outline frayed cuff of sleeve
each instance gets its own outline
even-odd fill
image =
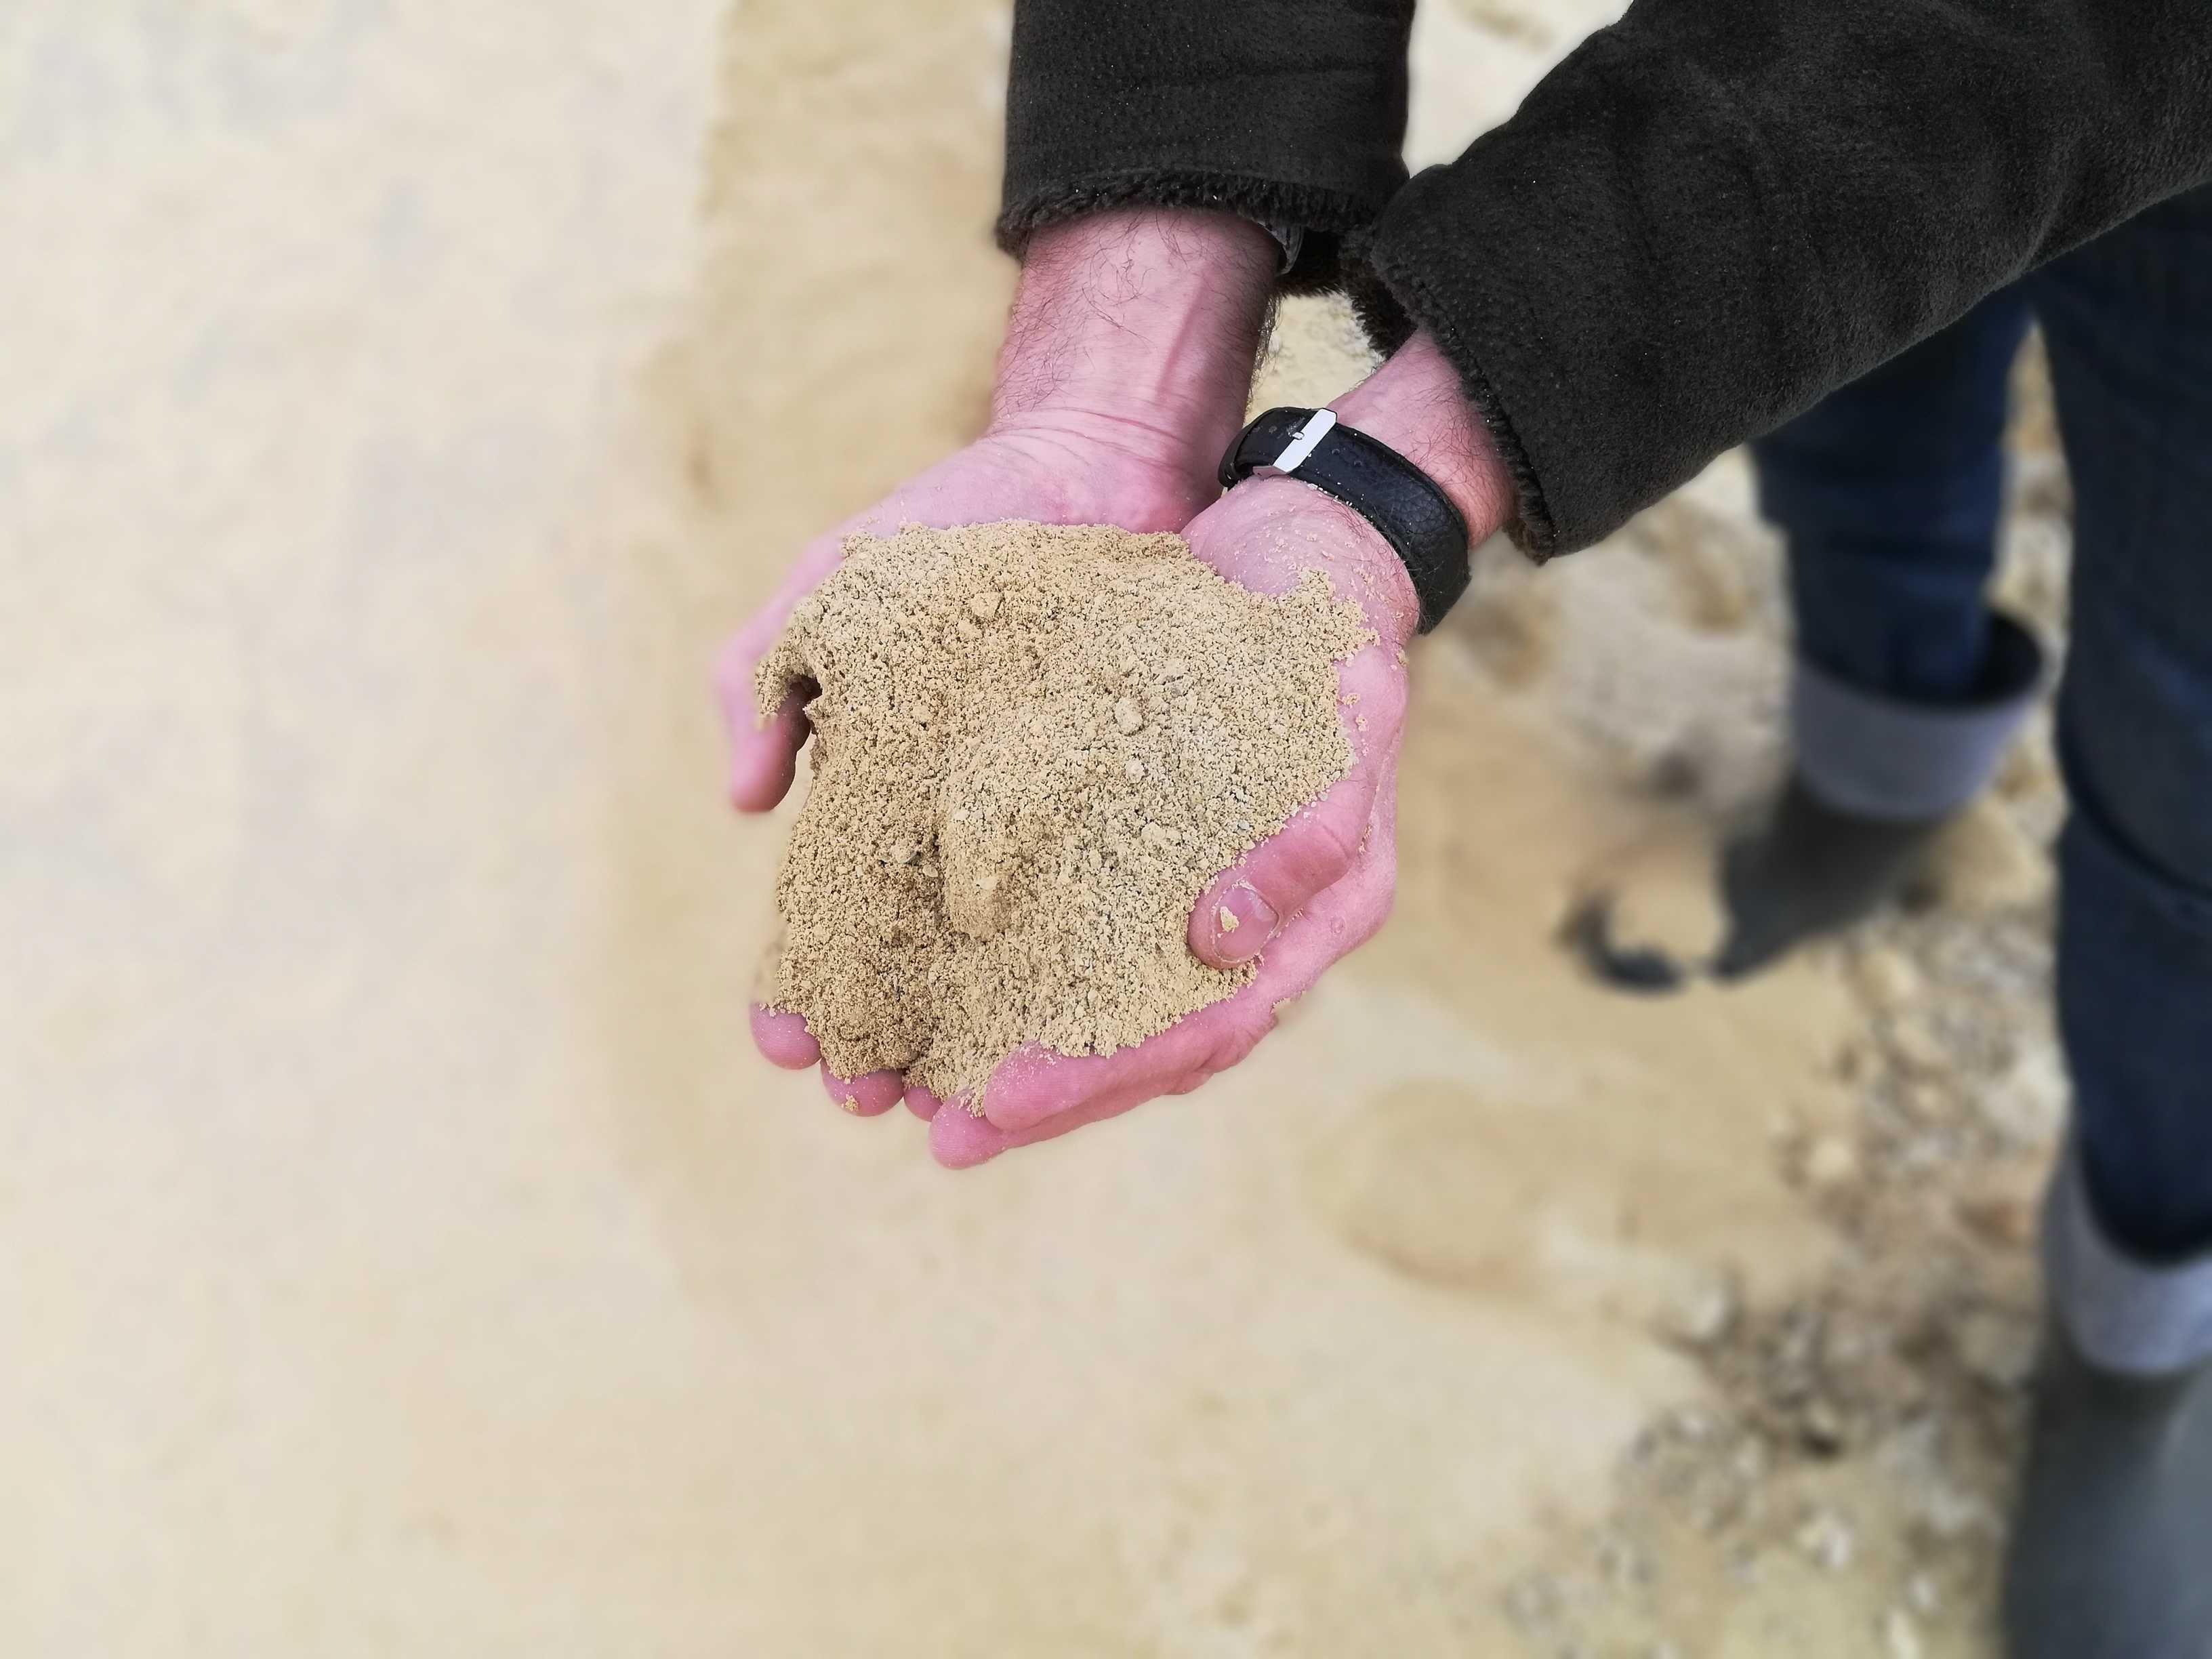
[[[1283,293],[1325,293],[1343,285],[1340,251],[1345,234],[1372,220],[1375,207],[1340,192],[1274,179],[1197,170],[1145,167],[1037,185],[1009,199],[996,225],[999,246],[1018,259],[1034,232],[1084,214],[1135,204],[1229,211],[1258,223],[1286,242],[1285,232],[1297,232],[1298,248],[1279,279]]]

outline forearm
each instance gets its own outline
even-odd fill
[[[1127,208],[1089,215],[1041,232],[1030,243],[999,364],[993,410],[993,430],[1075,434],[1122,448],[1139,460],[1206,477],[1242,421],[1279,259],[1279,246],[1267,231],[1232,214],[1188,210]]]
[[[1458,373],[1431,337],[1417,332],[1376,372],[1330,405],[1346,423],[1388,445],[1418,466],[1445,492],[1467,521],[1472,539],[1478,544],[1498,529],[1514,510],[1513,484],[1489,433],[1466,398]]]

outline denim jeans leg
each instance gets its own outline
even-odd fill
[[[2030,320],[2026,296],[2009,289],[1991,297],[1948,328],[1852,384],[1754,445],[1763,512],[1786,536],[1800,657],[1845,688],[1907,702],[1941,703],[1971,696],[1983,670],[1990,629],[1984,592],[1994,562],[2003,479],[2002,445],[2010,373]]]
[[[2212,191],[2199,191],[2166,203],[2048,267],[2033,279],[2033,296],[2047,341],[2077,508],[2070,650],[2059,707],[2059,738],[2074,811],[2063,847],[2058,1012],[2075,1083],[2077,1138],[2090,1206],[2118,1243],[2147,1258],[2172,1258],[2212,1244]]]

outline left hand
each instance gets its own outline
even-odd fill
[[[1418,602],[1401,562],[1386,540],[1352,509],[1293,478],[1251,479],[1192,519],[1185,532],[1194,552],[1228,578],[1261,593],[1287,591],[1309,568],[1322,570],[1338,598],[1360,606],[1377,639],[1339,665],[1340,710],[1355,757],[1349,775],[1202,893],[1188,925],[1188,945],[1200,960],[1223,969],[1259,957],[1256,978],[1228,999],[1188,1016],[1149,1041],[1106,1055],[1072,1057],[1026,1048],[1001,1062],[984,1087],[980,1117],[915,1085],[904,1088],[906,1103],[929,1123],[933,1153],[948,1167],[964,1167],[1123,1112],[1159,1095],[1187,1092],[1244,1057],[1276,1023],[1280,1008],[1382,926],[1395,894],[1395,769],[1407,697],[1404,650],[1418,626]],[[1504,524],[1514,504],[1513,485],[1492,441],[1465,400],[1455,371],[1432,341],[1419,332],[1376,374],[1333,405],[1342,418],[1419,465],[1455,501],[1477,544]],[[764,1054],[781,1065],[812,1064],[812,1042],[796,1017],[754,1009],[754,1031]],[[867,1114],[894,1104],[903,1079],[887,1071],[848,1084],[828,1079],[831,1094]],[[1239,918],[1233,933],[1218,927],[1224,907]]]
[[[1185,532],[1194,554],[1229,579],[1261,593],[1287,591],[1307,568],[1323,571],[1338,598],[1360,605],[1378,637],[1339,665],[1339,712],[1355,757],[1348,775],[1206,888],[1188,924],[1188,948],[1203,962],[1224,969],[1260,957],[1257,977],[1230,998],[1189,1014],[1150,1041],[1105,1055],[1072,1057],[1028,1048],[1001,1062],[982,1091],[982,1117],[915,1085],[906,1091],[908,1106],[930,1122],[933,1153],[948,1167],[963,1167],[1120,1113],[1161,1095],[1186,1093],[1243,1058],[1276,1024],[1282,1006],[1306,992],[1324,970],[1374,935],[1389,915],[1395,888],[1395,773],[1407,696],[1403,648],[1413,632],[1419,605],[1401,562],[1384,539],[1352,510],[1301,483],[1274,479],[1248,482],[1194,520]],[[1224,933],[1217,919],[1224,907],[1239,919],[1237,929]]]

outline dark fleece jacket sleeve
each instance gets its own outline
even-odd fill
[[[1017,253],[1031,231],[1085,210],[1132,203],[1221,208],[1306,234],[1286,286],[1297,290],[1333,284],[1343,234],[1370,224],[1405,182],[1406,55],[1413,0],[1017,0],[1007,109],[1007,161],[1000,241]]]
[[[2212,173],[2212,0],[1638,0],[1619,24],[1594,36],[1534,92],[1514,118],[1448,167],[1425,171],[1401,192],[1358,249],[1362,307],[1386,339],[1409,318],[1431,330],[1456,365],[1518,478],[1522,544],[1539,556],[1588,544],[1687,479],[1720,450],[1766,431],[1959,316],[1987,292]]]

